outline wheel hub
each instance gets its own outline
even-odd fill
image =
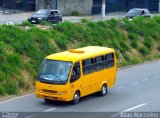
[[[107,90],[105,86],[103,86],[102,91],[103,94],[105,94]]]

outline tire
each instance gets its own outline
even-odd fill
[[[71,103],[73,104],[73,105],[78,103],[80,99],[80,92],[78,91],[76,91],[73,97],[73,99]]]
[[[103,84],[101,88],[101,91],[99,92],[100,94],[100,96],[105,96],[106,95],[108,90],[107,89],[107,85],[105,84]]]
[[[50,103],[52,101],[48,99],[44,99],[46,103]]]

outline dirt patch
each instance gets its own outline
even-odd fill
[[[13,54],[14,51],[13,50],[11,47],[7,47],[7,48],[6,50],[7,54],[11,55],[9,54]]]
[[[131,52],[128,53],[127,51],[127,54],[128,56],[133,57],[137,57],[141,56],[139,52],[135,49],[132,48]]]
[[[44,30],[49,30],[53,27],[50,26],[38,25],[35,26],[38,28]]]
[[[29,62],[31,60],[27,55],[23,55],[23,57],[22,57],[25,63]]]
[[[51,38],[50,43],[57,49],[55,50],[60,51],[61,50],[53,38],[52,40]]]
[[[23,77],[26,84],[25,87],[26,88],[29,90],[33,90],[34,89],[33,82],[33,78],[31,74],[26,70],[22,70],[21,73],[22,79]]]

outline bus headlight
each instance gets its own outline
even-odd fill
[[[41,92],[43,90],[39,89],[36,89],[37,92]]]
[[[63,91],[59,92],[59,95],[63,95],[67,93],[66,91]]]

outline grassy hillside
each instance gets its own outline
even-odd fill
[[[26,22],[21,25],[17,25],[11,26],[4,25],[0,26],[0,96],[8,95],[13,94],[22,94],[27,91],[33,90],[36,77],[39,66],[43,58],[49,54],[69,49],[74,48],[91,45],[107,46],[108,47],[115,48],[117,57],[118,58],[117,62],[119,67],[139,63],[144,61],[153,59],[160,58],[160,17],[155,17],[152,19],[137,18],[132,21],[128,21],[127,19],[121,20],[114,20],[114,19],[106,21],[93,22],[83,19],[81,23],[75,24],[68,22],[61,23],[49,30],[45,31],[37,28]],[[27,25],[31,28],[24,29],[24,26]]]

